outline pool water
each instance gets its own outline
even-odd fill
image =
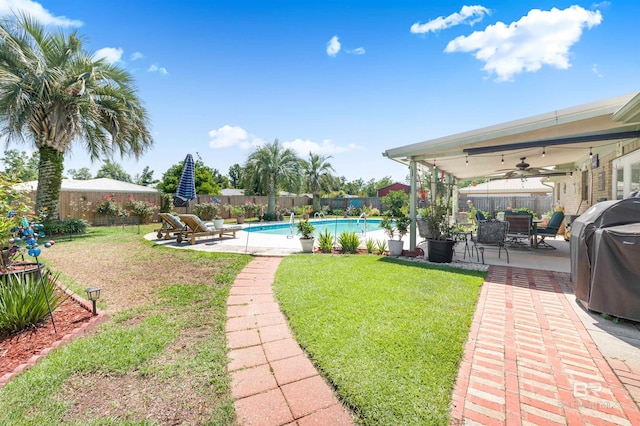
[[[319,234],[324,233],[326,228],[335,237],[340,235],[343,232],[355,232],[360,235],[364,230],[364,223],[362,219],[337,219],[315,220],[310,220],[310,223],[315,227],[314,236],[318,237]],[[278,235],[291,235],[291,229],[290,223],[280,223],[276,224],[253,224],[242,229],[246,232],[255,232],[263,234]],[[383,229],[380,225],[382,219],[366,219],[366,228],[367,232],[377,231]],[[297,225],[298,221],[296,220],[293,227],[294,235],[297,235]]]

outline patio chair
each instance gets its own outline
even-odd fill
[[[156,230],[158,239],[162,238],[167,239],[181,235],[186,232],[186,225],[176,216],[170,213],[159,213],[158,215],[161,220],[161,228]]]
[[[564,213],[561,211],[555,211],[550,219],[548,223],[545,227],[538,227],[537,232],[538,239],[537,243],[537,247],[540,248],[555,249],[555,247],[551,245],[544,241],[546,236],[556,236],[564,218]]]
[[[509,263],[509,254],[505,242],[509,224],[505,221],[499,221],[495,219],[492,219],[479,222],[476,235],[472,237],[473,247],[476,251],[476,256],[479,261],[480,259],[480,253],[482,257],[482,262],[484,265],[484,246],[498,246],[499,259],[501,256],[501,252],[504,248],[507,258],[507,263]]]
[[[236,238],[236,232],[242,230],[242,226],[236,225],[227,225],[222,228],[216,228],[205,223],[198,216],[191,214],[180,214],[179,217],[181,221],[185,223],[187,229],[183,235],[178,236],[178,242],[181,242],[183,236],[189,240],[190,244],[195,244],[197,237],[218,235],[220,239],[226,235]]]
[[[532,239],[532,215],[528,214],[505,214],[504,220],[509,224],[507,236],[509,244],[514,247],[525,248],[530,249],[533,242]],[[525,245],[521,240],[527,240],[529,244]]]
[[[477,223],[479,223],[486,220],[486,218],[483,213],[479,210],[477,210],[475,214],[475,218]]]

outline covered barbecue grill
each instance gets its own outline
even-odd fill
[[[583,302],[588,309],[632,320],[640,321],[640,198],[635,197],[614,201],[607,201],[596,204],[572,222],[570,242],[571,262],[571,277],[576,297]]]

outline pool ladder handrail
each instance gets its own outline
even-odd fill
[[[321,219],[326,220],[326,216],[325,216],[324,212],[316,212],[314,215],[314,219]]]
[[[360,227],[360,219],[363,219],[363,233],[362,231],[363,236],[366,236],[367,230],[367,224],[366,215],[363,211],[358,219],[356,225],[359,229]]]
[[[295,238],[294,237],[294,228],[295,214],[292,212],[290,216],[290,235],[287,235],[287,239]]]

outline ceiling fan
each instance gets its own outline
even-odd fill
[[[566,172],[559,172],[548,168],[544,168],[530,167],[530,164],[526,162],[526,157],[520,157],[520,163],[516,164],[515,167],[517,169],[508,169],[498,170],[501,172],[506,171],[502,177],[502,178],[507,179],[516,177],[535,176],[553,176],[564,175]]]

